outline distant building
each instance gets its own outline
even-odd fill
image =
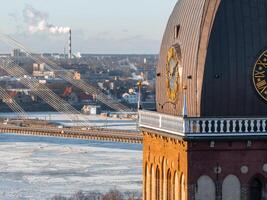
[[[38,64],[40,63],[34,63],[33,66],[33,76],[36,77],[42,77],[47,79],[50,78],[55,78],[55,74],[54,71],[47,71],[46,68],[46,64],[44,63]]]
[[[10,57],[12,55],[10,54],[0,54],[0,57],[5,58],[6,57]]]
[[[78,98],[76,94],[77,93],[72,92],[68,97],[68,99],[67,99],[70,104],[74,104],[78,103]]]
[[[73,79],[76,80],[80,80],[81,78],[81,74],[80,73],[75,71],[73,74]]]
[[[95,115],[100,114],[101,110],[101,107],[100,106],[90,105],[84,105],[82,109],[82,112],[86,114]]]
[[[22,57],[26,56],[26,53],[21,51],[20,49],[14,49],[13,52],[13,57]]]
[[[138,100],[138,94],[134,92],[132,93],[124,93],[122,96],[123,100],[128,103],[131,104],[137,104]]]
[[[143,63],[146,64],[147,64],[147,58],[144,58],[144,59]]]
[[[50,53],[43,53],[42,56],[45,57],[52,57],[52,54]]]
[[[82,93],[78,95],[78,97],[81,103],[86,104],[93,102],[93,98],[92,95],[87,94],[83,93]]]

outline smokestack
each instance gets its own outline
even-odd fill
[[[68,58],[71,59],[72,59],[72,34],[71,36],[72,32],[71,34],[71,29],[69,29],[69,49]]]

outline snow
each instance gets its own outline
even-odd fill
[[[48,199],[57,194],[70,195],[80,190],[85,191],[92,191],[96,190],[102,192],[115,188],[122,191],[132,190],[141,192],[142,182],[142,145],[134,144],[124,144],[94,141],[87,141],[58,138],[14,135],[10,134],[2,134],[0,137],[0,200]]]

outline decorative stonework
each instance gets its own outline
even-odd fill
[[[266,172],[267,172],[267,164],[266,162],[263,166],[263,171]]]
[[[244,165],[245,166],[241,166],[240,170],[242,174],[247,174],[249,169],[248,168],[248,167]]]
[[[215,166],[217,167],[214,167],[214,173],[217,174],[221,174],[222,170],[223,169],[219,166]]]

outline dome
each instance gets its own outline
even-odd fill
[[[265,0],[197,0],[179,0],[176,5],[170,17],[163,37],[157,70],[156,85],[157,111],[160,112],[175,115],[182,115],[184,105],[186,104],[189,117],[240,116],[266,116],[267,112],[267,76],[265,79],[265,68],[267,68],[267,42],[267,1]]]

